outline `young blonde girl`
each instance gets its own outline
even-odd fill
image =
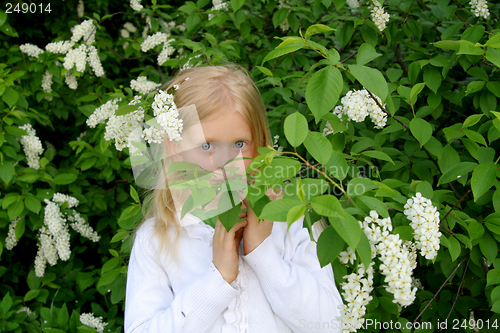
[[[316,253],[316,244],[311,241],[307,229],[303,229],[303,217],[291,225],[288,231],[286,222],[259,221],[245,198],[242,203],[248,210],[240,214],[240,220],[227,232],[218,219],[214,228],[193,215],[187,213],[181,220],[179,206],[175,204],[176,196],[170,189],[158,188],[151,192],[146,219],[137,230],[128,269],[125,309],[125,333],[187,332],[191,333],[214,332],[247,332],[251,333],[288,332],[337,332],[340,325],[337,319],[342,301],[335,285],[331,265],[321,268]],[[250,158],[257,156],[257,148],[270,145],[270,136],[262,100],[254,83],[241,68],[234,66],[212,66],[185,70],[170,82],[165,90],[175,87],[174,100],[183,119],[182,108],[194,104],[207,142],[203,147],[210,147],[211,142],[231,142],[239,149],[242,156]],[[167,140],[165,148],[174,155],[182,143]],[[190,119],[184,119],[183,138],[190,133]]]

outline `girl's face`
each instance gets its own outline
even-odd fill
[[[180,143],[180,149],[183,160],[198,164],[205,169],[215,171],[218,167],[223,165],[229,160],[239,157],[246,157],[251,159],[255,157],[255,145],[250,125],[246,119],[237,111],[230,109],[220,112],[204,120],[199,124],[184,129]],[[246,170],[251,162],[249,159],[242,161],[230,163],[243,166]]]

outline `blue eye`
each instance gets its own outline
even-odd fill
[[[211,148],[211,144],[207,143],[203,143],[201,146],[201,149],[205,151],[207,151]]]
[[[241,149],[246,146],[246,143],[242,141],[239,141],[235,143],[236,148]]]

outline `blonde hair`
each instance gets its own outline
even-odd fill
[[[195,104],[200,122],[230,106],[247,120],[251,127],[255,149],[271,145],[271,137],[266,116],[264,103],[256,85],[243,67],[234,65],[227,65],[223,66],[213,66],[192,68],[181,72],[161,88],[166,91],[173,89],[175,84],[178,89],[174,91],[174,101],[178,108]],[[145,219],[155,218],[154,227],[154,236],[158,238],[158,255],[167,254],[171,258],[173,263],[177,263],[178,257],[177,246],[180,233],[185,232],[178,222],[171,190],[167,188],[162,189],[153,189],[147,192],[143,207]],[[191,125],[191,121],[180,114],[186,128]]]

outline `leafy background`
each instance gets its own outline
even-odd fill
[[[336,196],[296,192],[277,206],[260,204],[261,213],[286,221],[304,212],[309,223],[327,215],[330,224],[318,241],[318,255],[323,266],[331,262],[338,285],[350,269],[339,263],[338,254],[349,245],[362,257],[367,257],[357,220],[362,220],[372,208],[385,218],[390,215],[402,238],[409,235],[403,212],[403,202],[417,192],[432,200],[441,215],[441,249],[433,262],[421,258],[414,274],[424,284],[411,307],[384,306],[377,299],[388,296],[378,280],[366,317],[383,321],[437,321],[475,318],[492,323],[500,317],[500,260],[497,253],[500,236],[500,190],[498,161],[500,148],[499,77],[500,60],[499,3],[489,2],[489,19],[475,18],[467,0],[412,1],[392,0],[382,4],[392,18],[382,33],[371,20],[368,0],[354,11],[343,0],[302,1],[231,0],[226,11],[213,13],[210,1],[167,2],[144,1],[145,9],[135,13],[125,1],[84,0],[84,17],[77,16],[77,1],[67,0],[59,4],[50,3],[51,13],[5,13],[6,8],[0,8],[0,108],[2,112],[0,143],[0,246],[0,330],[22,332],[95,332],[79,322],[79,313],[90,312],[103,318],[110,332],[122,332],[127,259],[133,242],[132,231],[142,216],[140,190],[135,189],[127,149],[118,152],[112,143],[104,140],[104,124],[92,130],[84,123],[96,107],[111,98],[131,94],[129,81],[143,75],[158,83],[167,82],[191,56],[202,55],[193,61],[213,64],[235,62],[247,68],[258,85],[267,107],[271,132],[278,137],[284,156],[294,156],[308,176],[294,178],[292,182],[323,182]],[[78,209],[102,238],[95,244],[71,231],[71,259],[48,268],[43,278],[35,277],[33,261],[37,251],[37,232],[43,224],[45,200],[58,191],[79,199]],[[42,48],[51,41],[70,39],[70,27],[92,18],[97,28],[95,43],[107,77],[98,79],[87,71],[79,74],[76,91],[65,85],[60,65],[64,56],[47,52],[36,59],[20,52],[20,44],[32,43]],[[376,130],[370,122],[339,121],[330,111],[349,90],[364,88],[381,98],[389,115],[386,128]],[[164,29],[163,22],[185,25],[186,30],[172,29],[176,53],[160,67],[156,62],[160,47],[143,54],[140,48],[147,15],[152,20],[148,35]],[[44,146],[40,170],[29,168],[18,140],[25,133],[17,127],[31,122]],[[4,248],[10,220],[21,217],[15,232],[19,242],[11,252]],[[46,70],[53,74],[52,94],[48,96],[41,88],[42,77]],[[128,21],[139,29],[128,37],[122,37],[120,31]],[[268,164],[277,163],[276,151],[262,150]],[[322,133],[328,119],[335,132],[325,137]],[[321,209],[333,203],[342,213]],[[369,167],[380,172],[373,175],[359,173]],[[362,185],[362,193],[348,190],[358,183]],[[459,331],[472,332],[470,325],[460,325]],[[25,305],[33,313],[18,312]],[[348,230],[347,237],[338,226],[342,225]],[[348,173],[334,173],[340,168]]]

